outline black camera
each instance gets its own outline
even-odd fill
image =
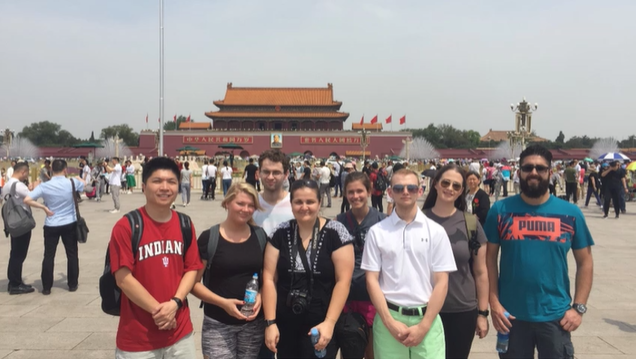
[[[298,289],[290,291],[287,297],[287,306],[291,308],[293,313],[297,315],[304,313],[307,309],[311,300],[311,297],[306,290],[296,290]]]

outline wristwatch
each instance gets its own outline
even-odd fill
[[[272,320],[265,320],[266,327],[268,327],[272,325],[276,324],[276,320],[274,319]]]
[[[586,313],[587,312],[587,308],[585,304],[573,303],[572,308],[577,312],[582,315]]]
[[[481,316],[488,317],[489,315],[489,310],[487,309],[483,311],[479,310],[478,311],[478,315],[483,315]]]
[[[170,299],[173,300],[177,305],[179,310],[180,309],[183,307],[183,303],[182,300],[176,297],[174,297]]]

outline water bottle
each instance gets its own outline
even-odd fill
[[[509,344],[509,331],[508,333],[504,333],[498,332],[497,334],[496,351],[500,353],[507,353]],[[507,319],[511,315],[507,312],[505,312],[504,315]]]
[[[311,331],[311,341],[313,345],[317,344],[320,338],[320,334],[318,330],[316,328],[312,328]],[[318,358],[324,358],[326,355],[326,348],[325,348],[321,350],[320,351],[315,349],[315,356]]]
[[[252,279],[247,283],[245,293],[244,300],[245,304],[242,307],[240,313],[247,317],[251,316],[254,312],[253,310],[258,292],[259,287],[258,284],[258,274],[254,272]]]

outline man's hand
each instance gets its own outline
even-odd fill
[[[388,323],[384,323],[387,328],[393,337],[397,340],[401,342],[407,337],[409,328],[403,323],[391,318]]]
[[[169,326],[167,325],[174,320],[178,307],[175,301],[169,299],[169,301],[161,303],[155,309],[152,314],[154,320],[156,325],[161,329]]]
[[[507,319],[504,314],[506,311],[504,307],[500,304],[492,305],[491,303],[491,307],[492,319],[493,325],[498,332],[503,333],[509,333],[509,328],[513,327],[510,321],[516,319],[514,316],[510,315]]]
[[[407,329],[407,333],[405,339],[401,340],[402,344],[408,347],[413,347],[419,345],[422,341],[428,332],[431,326],[424,324],[421,322],[416,325],[412,326]]]
[[[578,313],[575,309],[572,308],[567,311],[562,319],[561,318],[560,324],[565,331],[571,332],[576,330],[580,325],[582,321],[582,315]]]
[[[47,216],[50,217],[54,215],[54,211],[53,213],[48,207],[45,207],[44,210]]]

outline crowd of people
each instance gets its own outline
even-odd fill
[[[132,226],[124,216],[113,228],[108,249],[111,270],[122,293],[121,312],[116,341],[116,358],[194,358],[196,352],[187,294],[191,293],[202,301],[204,317],[200,343],[204,358],[314,358],[317,353],[333,359],[340,350],[343,358],[468,358],[475,336],[482,339],[489,334],[489,315],[496,331],[509,334],[509,348],[500,358],[533,358],[535,349],[545,358],[574,358],[571,333],[581,325],[592,283],[593,264],[591,247],[594,243],[580,208],[551,195],[552,154],[542,146],[531,146],[522,152],[517,164],[430,164],[427,178],[401,164],[366,163],[359,172],[351,162],[291,163],[284,153],[276,149],[265,151],[244,173],[245,182],[232,182],[232,167],[226,163],[220,168],[209,162],[202,167],[203,198],[213,198],[217,173],[221,172],[226,218],[202,233],[191,246],[173,206],[180,191],[184,207],[190,203],[192,174],[187,161],[181,166],[165,156],[144,162],[141,184],[146,203],[139,209],[144,225],[138,248],[131,248]],[[42,209],[47,215],[42,281],[47,295],[52,281],[52,259],[60,236],[68,254],[68,290],[77,290],[77,242],[72,231],[76,224],[71,183],[66,179],[66,162],[54,159],[48,181],[32,189],[20,186],[14,195],[24,199],[24,205]],[[33,288],[22,282],[21,271],[29,240],[13,237],[8,290],[14,294],[33,292]],[[245,287],[255,277],[260,287],[250,312],[244,311]],[[575,292],[571,295],[566,256],[571,249],[577,264]],[[341,213],[332,219],[321,215],[322,206],[332,206],[332,197],[343,197]],[[87,179],[99,178],[102,173],[122,176],[118,158],[101,164],[102,172]],[[507,187],[497,179],[505,176],[515,182],[515,195],[499,200],[497,191]],[[29,166],[20,162],[13,167],[12,181],[23,181]],[[93,191],[85,176],[73,180],[77,191]],[[108,182],[117,211],[120,182]],[[315,328],[320,335],[316,342],[309,333]],[[382,204],[385,193],[389,203],[386,214]],[[612,176],[609,169],[600,173],[602,177]],[[196,238],[195,226],[190,223],[192,238]],[[421,210],[418,200],[425,198]]]

